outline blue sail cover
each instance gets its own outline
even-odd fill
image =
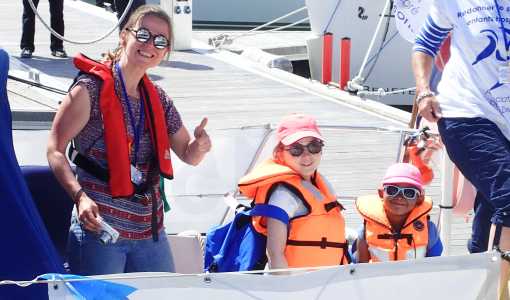
[[[9,59],[8,54],[0,48],[0,159],[1,163],[0,172],[0,227],[2,231],[0,249],[0,280],[30,280],[39,275],[46,273],[64,273],[61,261],[51,241],[25,182],[15,155],[12,137],[12,121],[10,107],[8,102],[6,85],[9,66]],[[9,285],[0,285],[0,299],[48,299],[47,286],[42,283],[23,288]]]

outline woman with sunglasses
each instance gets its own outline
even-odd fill
[[[277,144],[273,152],[273,157],[257,166],[239,182],[240,191],[246,196],[253,199],[255,206],[264,207],[268,212],[264,216],[254,216],[252,224],[257,231],[267,236],[267,252],[270,268],[275,269],[345,264],[349,262],[345,232],[344,218],[341,213],[342,206],[336,201],[336,196],[331,186],[317,170],[321,160],[324,140],[313,117],[301,114],[293,114],[283,118],[277,128],[276,134]],[[271,215],[279,217],[266,217]]]
[[[357,262],[380,262],[428,257],[441,255],[443,248],[436,226],[429,219],[429,213],[432,207],[432,201],[424,195],[422,176],[418,168],[411,164],[403,163],[398,163],[389,167],[384,177],[377,196],[366,196],[358,198],[356,202],[356,207],[364,219],[364,225],[359,234],[356,244],[355,257]]]
[[[73,273],[85,275],[151,271],[172,271],[171,255],[163,226],[163,204],[160,189],[160,176],[172,179],[171,148],[179,159],[191,165],[197,165],[211,148],[211,142],[204,128],[208,120],[204,118],[199,126],[195,128],[193,141],[182,122],[181,118],[172,101],[162,89],[151,82],[146,73],[149,68],[156,67],[170,51],[172,35],[171,19],[159,6],[146,5],[139,8],[133,13],[120,33],[119,47],[102,62],[98,62],[81,55],[75,58],[75,64],[81,72],[62,103],[55,117],[50,135],[47,153],[49,163],[57,178],[76,204],[76,209],[73,215],[69,238],[69,264]],[[64,153],[71,139],[70,159],[76,164],[76,178]]]

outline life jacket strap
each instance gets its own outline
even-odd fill
[[[69,148],[68,153],[69,158],[75,165],[84,170],[98,179],[107,183],[109,179],[109,174],[107,169],[101,166],[95,162],[78,152],[74,146],[74,143],[72,142]]]
[[[376,237],[379,239],[390,239],[396,241],[400,240],[401,239],[407,239],[407,243],[412,246],[413,236],[414,235],[410,234],[392,233],[390,234],[380,234]]]
[[[298,246],[304,246],[319,247],[322,249],[324,249],[328,247],[336,248],[340,248],[347,249],[348,245],[348,242],[343,243],[333,242],[329,242],[326,237],[322,237],[320,241],[309,241],[291,240],[287,240],[287,245]]]
[[[109,182],[109,174],[108,169],[101,166],[87,157],[78,152],[72,142],[68,151],[68,156],[71,161],[77,166],[96,178],[104,182]],[[135,195],[143,196],[148,192],[152,185],[152,181],[148,179],[143,184],[137,185],[133,183],[135,191]]]

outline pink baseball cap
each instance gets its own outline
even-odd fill
[[[288,146],[305,137],[314,137],[322,141],[325,141],[321,134],[317,125],[314,117],[308,115],[302,114],[292,114],[284,117],[280,122],[277,128],[276,135],[277,142],[281,142],[283,145]]]
[[[382,185],[401,183],[406,183],[411,184],[423,191],[423,184],[422,177],[421,173],[418,168],[411,164],[407,163],[397,163],[392,165],[388,168],[384,177],[382,181]]]

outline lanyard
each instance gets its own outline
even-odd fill
[[[135,119],[128,96],[123,77],[121,70],[117,62],[115,65],[115,69],[119,76],[122,89],[122,93],[121,97],[125,102],[128,109],[128,115],[133,131],[135,148],[134,157],[134,164],[136,165],[137,160],[137,156],[142,130],[144,123],[144,100],[141,96],[140,103],[140,117],[139,122],[137,127]]]
[[[504,48],[506,55],[505,60],[508,61],[508,51],[507,47],[508,43],[504,25],[500,9],[499,8],[498,1],[496,0],[494,0],[499,19],[499,22],[501,26],[501,30],[503,35],[504,45],[505,43]]]

